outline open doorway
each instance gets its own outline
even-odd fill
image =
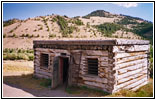
[[[66,87],[68,83],[68,74],[69,62],[69,58],[67,57],[61,57],[60,60],[60,74],[61,78],[60,76],[61,82],[61,84],[65,85]]]

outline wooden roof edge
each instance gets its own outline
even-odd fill
[[[150,42],[147,40],[137,40],[123,39],[114,39],[110,40],[111,39],[107,40],[35,40],[34,39],[33,44],[59,44],[70,45],[74,44],[72,45],[121,45],[136,44],[143,44],[141,45],[145,44],[149,44]]]

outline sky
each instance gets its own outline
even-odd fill
[[[140,3],[134,2],[136,3],[131,2],[125,3],[127,2],[121,3],[122,2],[112,3],[114,2],[109,3],[105,2],[105,3],[84,3],[55,3],[53,2],[49,3],[3,3],[3,21],[15,18],[22,19],[32,18],[38,16],[42,16],[54,14],[63,15],[67,15],[68,17],[81,16],[87,15],[93,11],[98,10],[104,10],[114,14],[120,14],[129,15],[134,17],[138,17],[149,21],[153,22],[153,3]]]

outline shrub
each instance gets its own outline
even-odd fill
[[[106,23],[98,25],[95,26],[98,30],[99,31],[103,34],[102,35],[109,37],[113,34],[111,33],[113,33],[121,28],[119,25],[112,23]]]
[[[56,35],[54,34],[49,34],[50,39],[51,38],[56,37]]]
[[[73,22],[77,25],[84,25],[82,21],[78,19],[77,19]]]
[[[3,38],[6,38],[6,34],[3,34]]]

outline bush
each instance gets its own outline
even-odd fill
[[[119,25],[112,23],[105,23],[103,24],[97,25],[95,26],[98,30],[99,31],[103,34],[102,35],[109,37],[112,36],[112,32],[113,33],[120,29],[121,27]]]
[[[35,52],[33,50],[29,50],[19,49],[9,49],[7,48],[3,50],[3,59],[6,60],[31,60],[31,62],[34,58],[33,52]]]
[[[3,38],[6,38],[6,34],[3,34]]]
[[[73,22],[77,25],[84,25],[82,21],[78,19],[77,19]]]
[[[51,38],[56,37],[56,35],[54,34],[49,34],[50,39]]]

